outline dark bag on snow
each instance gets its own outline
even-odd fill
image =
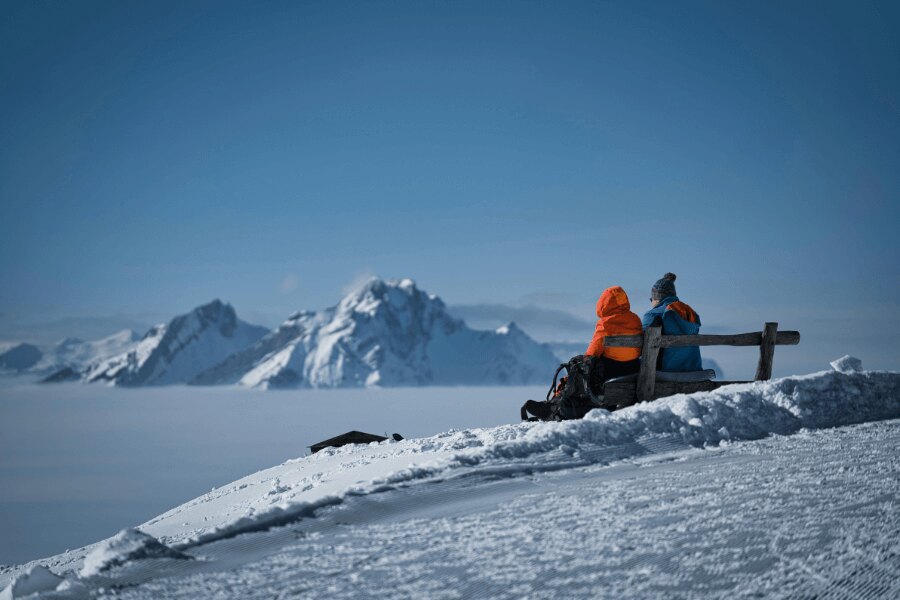
[[[589,355],[578,355],[558,367],[555,373],[544,403],[530,400],[521,408],[522,420],[529,420],[528,413],[535,415],[539,420],[556,421],[582,418],[591,409],[600,406],[600,399],[596,396],[602,387],[603,375],[603,366],[601,360]],[[568,373],[557,384],[558,378],[563,368]]]

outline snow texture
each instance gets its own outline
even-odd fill
[[[279,529],[234,538],[198,548],[209,560],[228,564],[237,557],[254,556],[242,566],[210,572],[186,572],[175,578],[157,578],[113,596],[120,600],[160,598],[355,598],[388,596],[399,598],[611,598],[657,599],[682,598],[764,598],[895,599],[900,593],[900,514],[895,510],[900,486],[895,448],[900,439],[900,420],[837,429],[808,431],[701,450],[646,439],[644,454],[609,466],[593,465],[515,478],[450,480],[349,499],[346,505]]]
[[[833,371],[761,382],[732,385],[708,392],[674,396],[612,413],[601,410],[591,411],[584,419],[558,423],[517,424],[444,433],[428,438],[324,450],[312,456],[251,475],[181,506],[145,524],[142,529],[171,543],[190,539],[206,541],[267,527],[309,514],[321,506],[339,502],[349,494],[367,493],[387,485],[397,485],[485,467],[503,475],[591,464],[593,455],[606,462],[610,453],[596,453],[597,448],[614,448],[617,459],[627,458],[633,451],[642,452],[637,440],[662,436],[676,439],[683,445],[702,447],[726,441],[759,439],[771,434],[788,435],[799,431],[900,417],[900,375],[888,372],[841,373]]]
[[[153,537],[136,529],[123,529],[119,533],[100,544],[85,557],[81,575],[87,577],[98,574],[111,568],[131,561],[149,559],[190,559],[191,557],[165,546]]]
[[[47,567],[37,564],[31,566],[13,579],[0,595],[0,600],[11,600],[25,597],[32,594],[54,590],[64,580],[50,571]]]
[[[232,356],[194,379],[193,384],[219,384],[238,383],[243,386],[264,388],[453,385],[527,384],[542,381],[557,361],[548,347],[534,341],[513,323],[492,331],[476,331],[451,316],[439,297],[419,290],[411,279],[385,281],[374,277],[342,299],[338,305],[320,312],[301,311],[293,315],[279,327],[253,346]]]
[[[858,372],[862,371],[862,362],[860,359],[847,355],[846,355],[830,363],[834,370],[846,374]]]
[[[181,561],[177,577],[134,560],[126,580],[139,586],[115,593],[122,598],[182,597],[272,597],[284,593],[304,597],[353,597],[378,595],[387,585],[399,597],[626,597],[633,598],[769,596],[897,597],[900,573],[900,522],[895,509],[900,487],[895,449],[900,437],[900,373],[834,370],[666,398],[611,413],[595,409],[581,421],[517,424],[449,432],[425,438],[328,449],[242,478],[171,510],[141,526],[141,530],[182,553],[204,557],[206,561]],[[44,561],[71,574],[90,549]],[[845,428],[851,425],[890,419],[894,421]]]

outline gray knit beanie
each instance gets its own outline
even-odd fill
[[[656,281],[652,288],[652,294],[655,299],[663,299],[667,297],[676,295],[676,290],[675,285],[676,275],[670,272],[665,274],[662,278]]]

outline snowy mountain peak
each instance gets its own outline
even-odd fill
[[[93,364],[86,369],[85,378],[89,381],[108,381],[118,385],[130,386],[186,383],[200,373],[231,355],[253,344],[266,334],[267,329],[242,322],[231,305],[216,299],[187,313],[173,318],[169,323],[152,327],[134,348]]]
[[[223,302],[217,298],[212,301],[196,308],[191,313],[177,317],[170,323],[170,328],[175,328],[181,326],[190,319],[196,319],[198,325],[202,327],[215,326],[222,335],[226,337],[231,337],[234,333],[237,327],[238,321],[236,313],[232,306]]]
[[[374,277],[346,295],[335,307],[315,313],[304,311],[295,313],[277,329],[253,346],[199,375],[193,384],[236,383],[253,387],[328,387],[479,384],[526,383],[543,379],[556,360],[548,348],[535,342],[513,323],[499,331],[475,331],[450,315],[441,299],[418,288],[412,279],[386,280]]]
[[[340,313],[358,312],[373,315],[384,305],[389,305],[401,310],[415,304],[424,306],[430,303],[435,303],[437,308],[444,310],[444,303],[436,296],[427,294],[419,289],[411,278],[384,280],[373,276],[360,287],[346,295],[338,305],[337,310]]]
[[[509,323],[496,329],[495,332],[500,335],[519,336],[528,336],[515,322],[511,321]]]

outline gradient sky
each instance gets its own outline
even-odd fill
[[[4,1],[0,29],[0,317],[16,320],[111,314],[163,319],[216,297],[232,302],[242,316],[272,324],[299,308],[319,308],[335,303],[349,283],[368,274],[411,278],[452,304],[495,303],[552,306],[591,320],[595,298],[606,285],[622,284],[642,313],[652,283],[666,271],[676,272],[680,294],[710,325],[740,332],[773,320],[804,333],[802,356],[813,365],[851,351],[871,366],[900,368],[900,5],[893,2],[616,2],[59,2]]]

